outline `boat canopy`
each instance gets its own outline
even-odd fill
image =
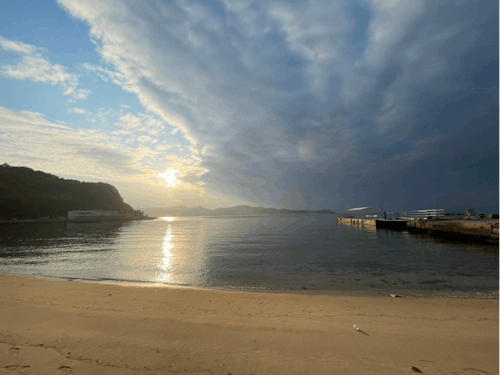
[[[381,210],[377,208],[372,206],[368,206],[370,207],[365,207],[351,208],[346,210],[346,212],[357,211],[372,211],[376,210],[380,211]]]

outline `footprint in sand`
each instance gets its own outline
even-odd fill
[[[71,367],[67,366],[60,366],[58,370],[58,374],[72,374],[72,370]]]
[[[462,369],[468,373],[466,374],[475,375],[480,375],[487,374],[487,372],[485,371],[480,370],[473,368],[464,368]]]
[[[20,348],[16,347],[12,347],[9,349],[9,353],[13,355],[17,355],[19,352]]]
[[[13,371],[17,370],[22,371],[30,367],[31,366],[14,365],[8,365],[10,366],[5,366],[4,369],[8,371]]]

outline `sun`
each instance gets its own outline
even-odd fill
[[[170,187],[174,187],[179,184],[179,181],[176,176],[177,172],[175,169],[170,168],[166,170],[166,171],[162,173],[158,173],[158,177],[162,178],[167,182],[167,186]]]

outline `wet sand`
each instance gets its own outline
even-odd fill
[[[0,275],[0,372],[11,374],[225,374],[416,374],[419,370],[424,374],[498,374],[499,300],[424,299],[404,298],[233,292],[179,288],[125,286]],[[360,331],[353,330],[353,325],[359,326]]]

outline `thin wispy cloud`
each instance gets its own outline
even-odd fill
[[[52,85],[60,85],[64,90],[64,95],[68,95],[76,99],[86,99],[91,92],[85,89],[78,89],[78,77],[74,74],[68,73],[64,66],[57,64],[53,64],[43,57],[39,48],[17,41],[7,40],[0,37],[0,46],[6,51],[13,52],[17,54],[21,57],[21,61],[15,65],[0,65],[0,74],[6,77],[21,80],[30,79],[34,82],[50,83]]]
[[[166,126],[162,121],[155,117],[150,115],[140,113],[139,116],[135,116],[130,113],[128,113],[120,117],[116,123],[116,125],[125,129],[146,133],[152,136],[158,136],[161,132],[165,130]]]

